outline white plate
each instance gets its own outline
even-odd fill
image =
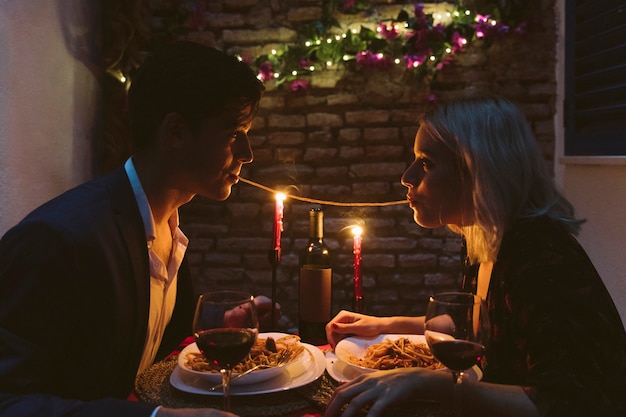
[[[336,356],[349,367],[362,372],[374,372],[376,369],[364,367],[350,362],[349,357],[363,358],[367,349],[371,346],[385,341],[386,340],[397,340],[405,337],[414,343],[426,344],[426,341],[423,335],[407,334],[382,334],[373,338],[349,337],[341,340],[336,346],[334,350]]]
[[[348,366],[345,362],[341,360],[332,352],[326,352],[326,370],[331,377],[336,381],[342,383],[349,381],[367,372],[364,372],[354,367]],[[477,381],[482,379],[482,370],[477,366],[474,367],[464,372],[464,378],[467,378],[468,380]],[[450,372],[446,367],[440,370]]]
[[[343,361],[338,358],[333,352],[327,352],[325,356],[326,364],[326,370],[331,377],[336,381],[340,383],[347,382],[364,373],[364,372],[354,367],[350,366]]]
[[[255,384],[235,385],[231,386],[231,395],[255,395],[288,390],[300,387],[310,383],[318,379],[325,372],[325,359],[324,355],[320,349],[312,345],[305,343],[301,343],[305,348],[304,359],[291,363],[282,368],[282,372],[275,377]],[[191,373],[183,371],[177,364],[170,377],[170,383],[175,388],[189,393],[218,396],[222,395],[222,391],[210,391],[209,388],[214,385],[206,382],[207,381]]]
[[[217,372],[210,372],[196,371],[189,368],[185,365],[187,353],[195,353],[200,351],[196,343],[191,343],[182,350],[178,358],[178,365],[183,372],[193,374],[200,378],[206,380],[208,384],[215,385],[221,383],[221,374]],[[233,381],[232,386],[258,383],[277,376],[282,372],[282,367],[277,367],[262,369],[254,371],[247,375]],[[266,339],[270,336],[276,340],[289,335],[284,333],[270,332],[268,333],[260,333],[258,336],[259,339]],[[306,359],[303,351],[303,353],[292,359],[287,363],[289,364]],[[231,377],[235,377],[237,374],[233,372]]]
[[[383,334],[373,338],[362,338],[352,337],[341,340],[335,347],[335,352],[330,352],[326,353],[326,369],[329,375],[336,381],[341,383],[351,380],[360,375],[376,371],[375,369],[367,368],[349,363],[347,359],[341,359],[341,357],[350,354],[354,355],[358,357],[362,357],[366,349],[373,344],[379,343],[387,339],[395,340],[402,337],[406,337],[414,343],[426,343],[424,336],[420,335],[402,334]],[[477,366],[475,366],[464,372],[464,378],[476,381],[482,379],[482,370]],[[441,371],[450,372],[446,367],[439,370]]]

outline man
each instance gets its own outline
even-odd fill
[[[124,400],[132,390],[136,375],[174,348],[189,334],[195,304],[189,268],[184,257],[188,241],[178,226],[178,208],[198,194],[216,200],[227,199],[243,165],[252,161],[253,156],[247,135],[264,89],[248,66],[218,50],[189,42],[178,42],[149,57],[135,75],[129,94],[133,156],[119,169],[77,187],[37,208],[0,240],[0,416],[229,416],[233,414],[207,409],[177,410]]]

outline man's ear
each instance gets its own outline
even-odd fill
[[[162,126],[162,132],[163,144],[169,147],[177,149],[183,145],[184,141],[184,133],[187,128],[187,124],[179,113],[171,112],[164,115]]]

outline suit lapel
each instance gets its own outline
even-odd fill
[[[127,252],[132,269],[133,282],[126,284],[134,287],[137,302],[136,307],[137,326],[135,334],[139,337],[134,345],[143,350],[149,314],[150,282],[149,260],[143,223],[131,186],[123,167],[113,173],[110,190],[113,217]]]

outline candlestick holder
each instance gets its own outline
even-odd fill
[[[277,330],[276,315],[276,301],[277,279],[277,268],[280,261],[280,249],[270,249],[268,252],[268,259],[272,268],[271,301],[271,324],[272,330]]]
[[[363,297],[361,296],[356,296],[354,300],[354,304],[353,306],[354,312],[361,313],[365,313],[365,301]]]

